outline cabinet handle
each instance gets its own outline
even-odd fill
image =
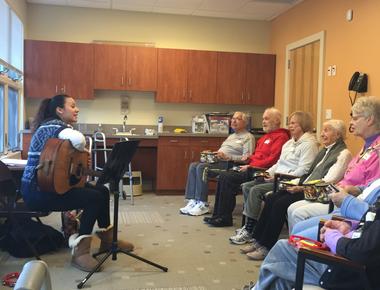
[[[66,93],[66,88],[64,84],[62,91],[64,93]]]
[[[55,88],[55,92],[57,95],[58,91],[58,85],[56,85]]]
[[[184,154],[184,159],[187,159],[187,151],[185,151]]]
[[[191,160],[195,159],[194,158],[194,151],[191,151]]]
[[[173,143],[178,143],[178,140],[174,139],[172,139],[168,142]]]
[[[124,86],[124,76],[122,76],[121,79],[121,85]]]
[[[131,86],[132,82],[131,78],[129,77],[128,81],[128,85]]]
[[[249,101],[251,99],[250,94],[251,93],[248,93],[247,98]]]
[[[241,100],[244,101],[244,93],[242,91],[241,96]]]
[[[189,99],[192,100],[192,90],[189,90]]]
[[[202,140],[199,142],[204,143],[208,143],[208,140]]]

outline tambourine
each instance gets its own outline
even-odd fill
[[[316,249],[321,250],[328,251],[329,249],[326,245],[320,242],[304,237],[295,235],[291,235],[288,240],[288,243],[294,247],[298,249],[301,248]]]
[[[291,235],[288,240],[288,243],[298,249],[301,248],[315,249],[324,250],[328,251],[329,249],[326,245],[318,241],[313,240],[306,237],[295,235]]]

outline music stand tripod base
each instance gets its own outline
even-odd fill
[[[110,183],[110,187],[114,195],[114,215],[113,236],[112,245],[110,250],[100,252],[93,255],[95,257],[102,254],[105,254],[94,269],[88,273],[86,277],[76,286],[80,290],[93,274],[98,271],[104,262],[112,255],[112,260],[117,260],[117,253],[122,253],[158,268],[167,273],[168,268],[143,258],[133,253],[119,248],[117,240],[118,226],[119,192],[118,187],[120,179],[123,177],[133,156],[136,151],[139,141],[126,141],[124,142],[120,142],[115,144],[108,160],[104,167],[102,175],[97,181],[99,184]]]

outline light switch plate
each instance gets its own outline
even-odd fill
[[[330,109],[326,109],[325,116],[325,117],[327,120],[332,119],[332,110]]]

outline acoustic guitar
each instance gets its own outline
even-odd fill
[[[55,192],[58,194],[63,194],[72,188],[84,187],[85,182],[88,175],[98,176],[102,173],[88,169],[88,159],[89,155],[88,152],[82,152],[74,148],[69,140],[58,139],[56,138],[50,138],[47,142],[40,156],[40,162],[37,168],[37,174],[38,184],[41,190],[47,192]]]

